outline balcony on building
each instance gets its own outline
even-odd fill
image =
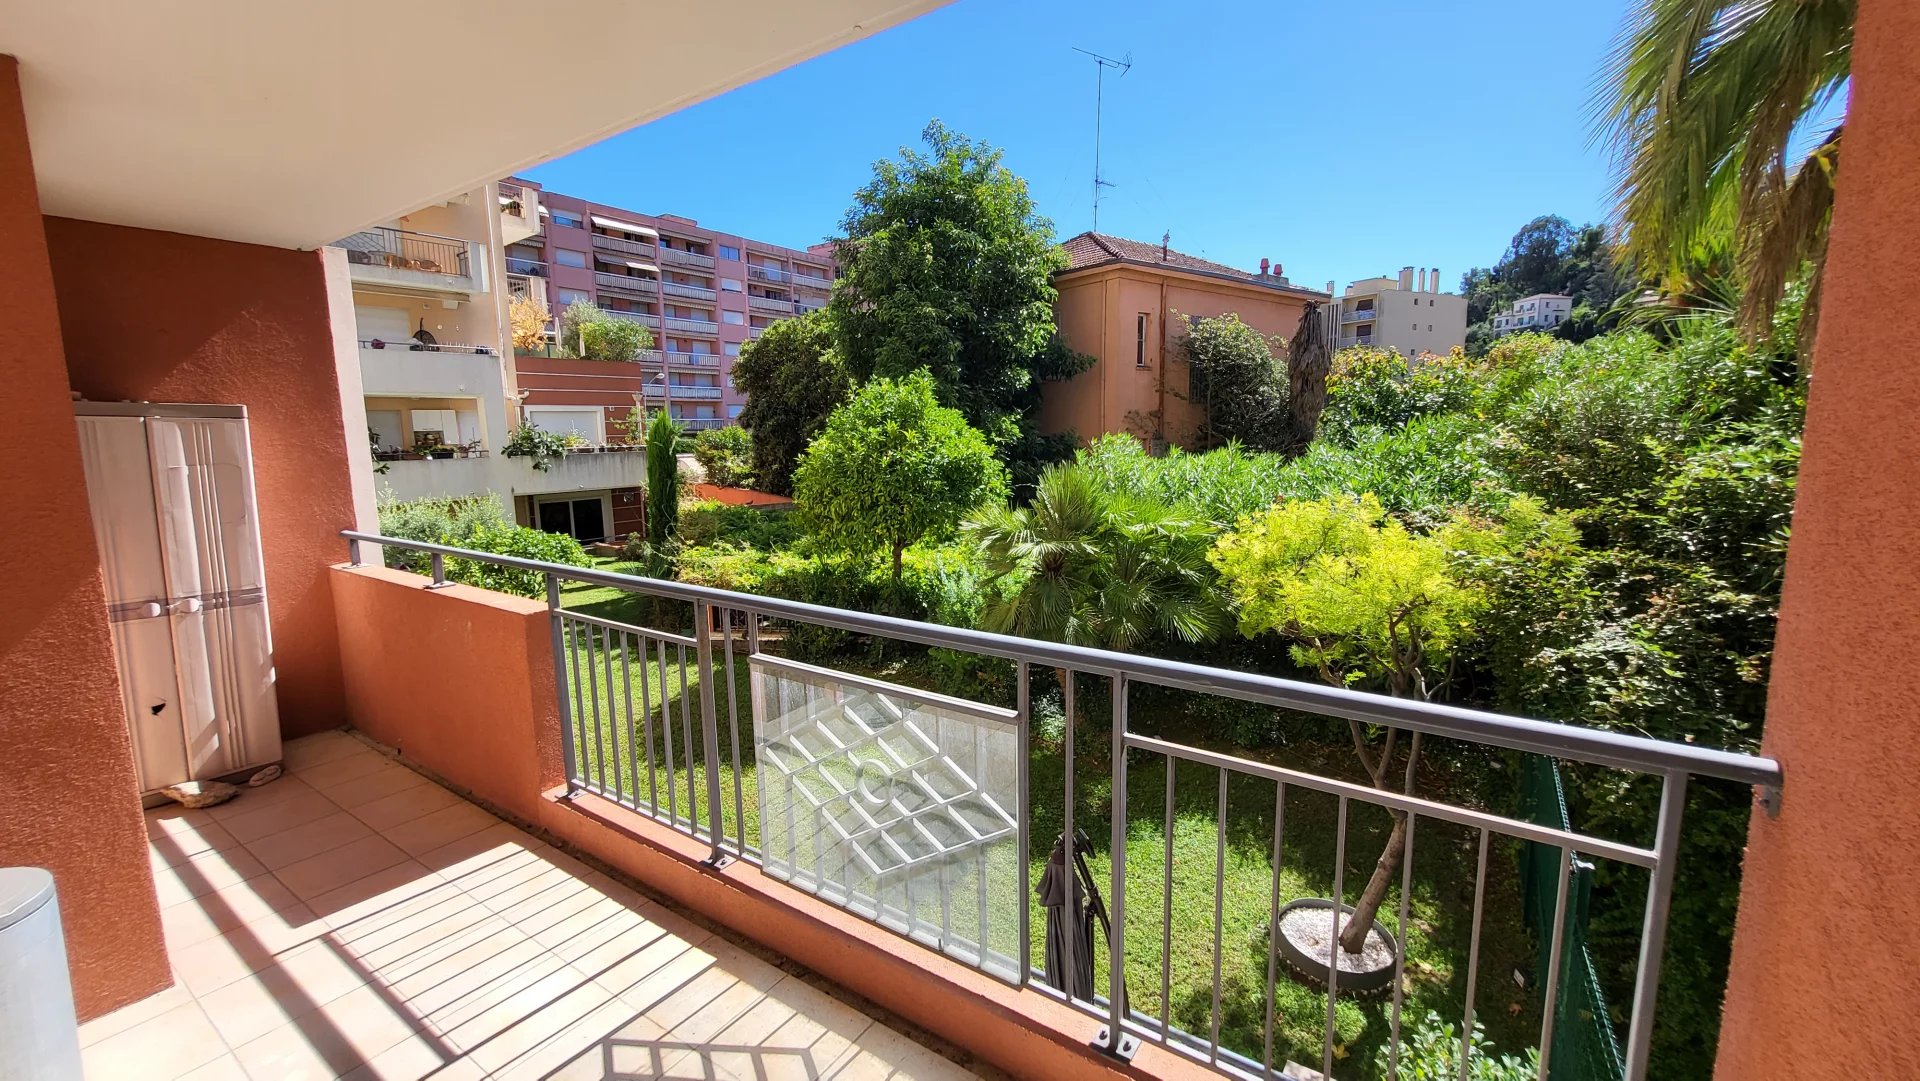
[[[532,239],[542,232],[540,190],[504,181],[498,185],[499,193],[501,240],[503,244],[511,244]]]
[[[1341,319],[1342,323],[1362,321],[1372,321],[1376,316],[1376,311],[1370,302],[1367,307],[1359,307],[1347,310],[1342,315]]]
[[[628,255],[655,258],[659,250],[659,233],[648,226],[603,215],[590,215],[591,241],[596,249]]]
[[[783,317],[794,313],[795,305],[793,301],[776,297],[752,295],[748,297],[747,304],[749,311],[758,314]]]
[[[670,366],[682,368],[716,368],[719,358],[717,353],[669,349],[661,352],[661,359]]]
[[[710,302],[717,300],[717,291],[709,287],[663,279],[659,287],[666,296]]]
[[[602,310],[613,317],[640,323],[656,331],[661,330],[662,322],[660,315],[649,313],[602,306]]]
[[[711,256],[679,248],[670,247],[663,243],[658,250],[660,264],[681,267],[694,268],[711,272],[715,266],[715,259]]]
[[[780,267],[749,263],[747,267],[747,275],[750,280],[763,283],[786,284],[791,282],[791,275],[785,270]]]
[[[658,266],[632,259],[616,268],[603,261],[596,261],[594,278],[596,286],[601,289],[614,290],[633,295],[653,297],[658,291]]]
[[[346,250],[351,280],[356,284],[397,286],[438,292],[470,294],[486,290],[484,247],[463,239],[391,227],[377,227],[344,237],[334,245]]]
[[[664,329],[669,332],[684,335],[708,337],[718,337],[719,324],[709,320],[669,316],[664,319]]]
[[[790,275],[791,282],[797,286],[808,289],[820,291],[827,291],[831,289],[832,283],[831,277],[822,268],[812,268],[802,265],[797,265]]]

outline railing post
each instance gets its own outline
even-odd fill
[[[567,795],[572,796],[576,788],[576,753],[573,722],[567,684],[567,655],[560,596],[560,584],[557,575],[550,572],[545,575],[547,599],[550,612],[550,633],[554,665],[554,679],[561,733],[561,743]]]
[[[356,538],[348,538],[349,566],[358,567],[362,565],[361,554],[361,542]]]
[[[427,589],[442,589],[453,584],[446,579],[445,557],[443,553],[436,552],[431,554],[431,571],[432,581]]]
[[[1128,676],[1117,671],[1111,678],[1111,750],[1112,760],[1110,848],[1110,924],[1108,938],[1109,962],[1109,1023],[1095,1042],[1099,1049],[1116,1058],[1130,1060],[1138,1048],[1138,1040],[1125,1032],[1124,1023],[1127,1011],[1124,956],[1127,781]]]
[[[1669,771],[1664,778],[1654,845],[1656,861],[1651,869],[1625,1060],[1627,1081],[1640,1081],[1646,1074],[1655,1010],[1685,802],[1689,776],[1685,772]]]
[[[721,866],[727,859],[723,849],[724,829],[724,811],[719,774],[719,756],[716,700],[712,684],[713,677],[711,627],[712,609],[707,601],[695,601],[693,606],[700,695],[700,703],[711,848],[710,864]]]

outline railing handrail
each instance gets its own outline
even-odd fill
[[[354,545],[371,543],[499,565],[676,600],[707,604],[975,653],[1227,697],[1555,757],[1649,774],[1688,774],[1777,789],[1784,777],[1779,763],[1770,758],[1435,703],[1417,701],[1260,674],[1220,669],[1179,661],[929,623],[679,582],[493,554],[345,529],[339,534]]]

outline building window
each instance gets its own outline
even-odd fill
[[[743,284],[739,279],[724,278],[720,278],[720,290],[730,292],[743,292]]]
[[[550,219],[552,224],[571,228],[582,228],[584,223],[580,216],[572,213],[556,209],[550,209]]]
[[[725,343],[723,349],[726,355],[732,357],[736,357],[740,355],[741,343],[735,342]]]
[[[745,319],[744,314],[740,312],[732,310],[723,310],[721,313],[722,321],[731,325],[744,325]]]
[[[741,258],[741,253],[739,247],[723,244],[718,245],[718,256],[722,259],[737,261]]]
[[[740,417],[744,408],[743,404],[736,403],[727,405],[727,415],[729,419],[736,419]]]
[[[589,294],[581,290],[565,289],[559,289],[557,292],[558,300],[563,307],[581,301],[591,301]]]
[[[1427,326],[1427,331],[1431,332],[1434,329],[1432,323]],[[1330,920],[1331,922],[1331,915]]]
[[[557,247],[554,251],[554,261],[559,265],[576,268],[585,268],[587,264],[585,254],[581,252]]]
[[[1136,367],[1144,369],[1148,366],[1146,348],[1149,319],[1149,313],[1142,312],[1137,314],[1136,321]]]

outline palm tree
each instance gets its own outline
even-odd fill
[[[1810,261],[1815,268],[1802,325],[1804,344],[1817,317],[1818,265],[1823,257],[1844,123],[1835,123],[1803,161],[1788,160],[1803,124],[1824,115],[1846,89],[1857,0],[1641,0],[1613,49],[1594,108],[1597,136],[1609,143],[1616,157],[1618,213],[1625,231],[1624,250],[1649,277],[1669,277],[1703,236],[1722,231],[1732,235],[1736,266],[1744,286],[1738,321],[1750,341],[1766,336],[1786,284]]]
[[[1194,644],[1212,639],[1227,623],[1227,610],[1205,555],[1213,539],[1208,524],[1166,507],[1100,491],[1083,469],[1071,464],[1051,467],[1040,476],[1032,502],[1026,506],[984,508],[962,526],[982,551],[987,568],[1002,588],[983,613],[983,627],[993,632],[1126,651],[1157,631]]]

